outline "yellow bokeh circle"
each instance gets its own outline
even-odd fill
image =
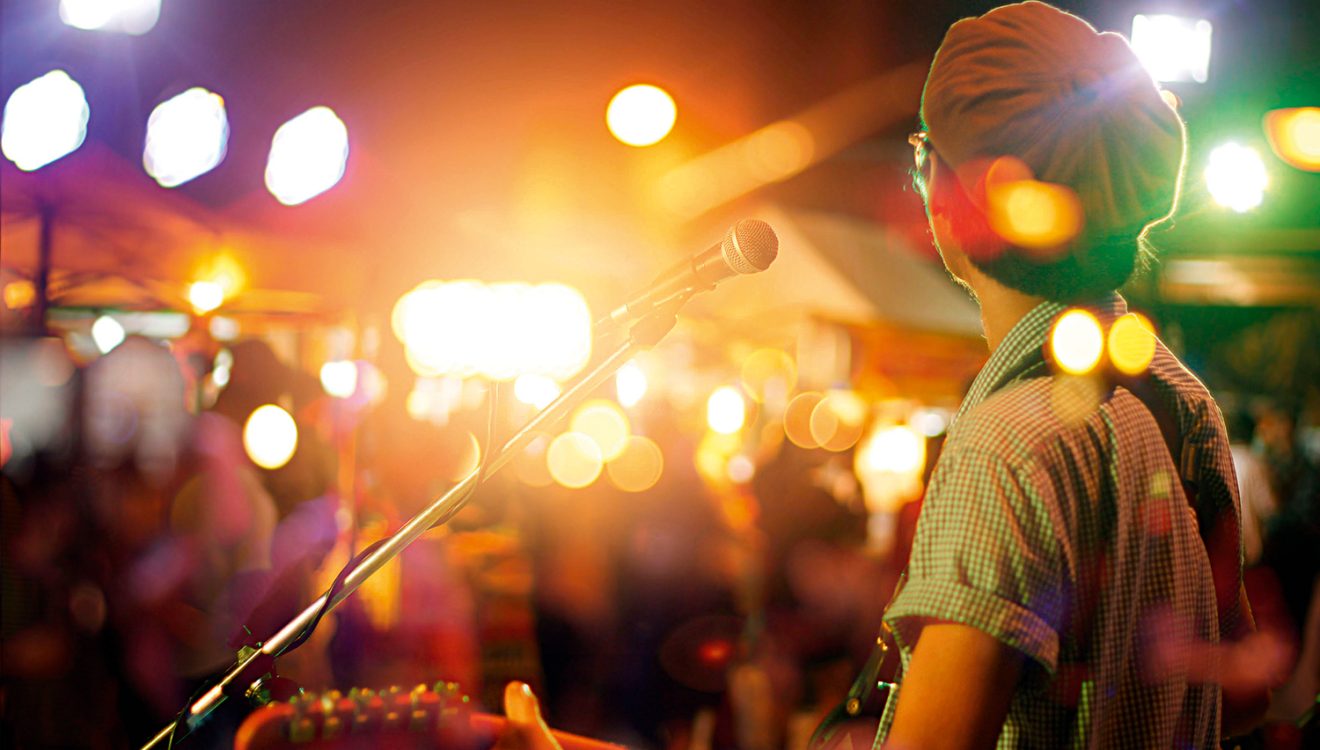
[[[590,485],[599,477],[604,464],[599,445],[589,437],[579,433],[567,432],[558,436],[551,442],[546,454],[547,464],[551,477],[562,486],[570,488],[581,488]]]
[[[243,443],[247,454],[254,464],[266,469],[277,469],[285,465],[291,458],[296,450],[298,438],[296,423],[288,412],[275,404],[266,404],[255,409],[246,421],[243,432]]]
[[[624,492],[641,492],[651,488],[657,483],[663,472],[664,462],[662,451],[656,442],[644,436],[633,435],[627,438],[625,446],[618,456],[606,463],[606,472],[612,484]]]
[[[590,437],[599,447],[602,458],[607,461],[613,460],[623,452],[631,431],[629,420],[620,407],[610,401],[599,399],[586,403],[576,411],[570,423],[569,431]]]
[[[1108,335],[1108,351],[1110,360],[1116,369],[1127,375],[1137,375],[1145,371],[1152,361],[1156,348],[1156,339],[1153,325],[1148,319],[1138,313],[1128,313],[1117,319],[1112,326]]]

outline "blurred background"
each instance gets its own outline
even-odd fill
[[[644,747],[798,748],[865,659],[909,545],[921,493],[953,410],[986,356],[976,305],[945,277],[910,176],[921,83],[946,27],[994,2],[466,3],[324,0],[5,0],[0,7],[0,93],[5,99],[0,177],[0,530],[3,534],[1,736],[12,747],[126,747],[144,743],[242,646],[262,641],[330,584],[342,566],[455,484],[613,344],[590,325],[664,268],[716,242],[742,217],[766,220],[779,236],[779,257],[768,270],[693,299],[662,344],[638,356],[569,417],[539,436],[448,525],[430,532],[331,615],[279,671],[310,691],[457,681],[480,709],[496,711],[507,679],[531,682],[553,726]],[[1130,41],[1186,120],[1189,140],[1183,197],[1173,227],[1152,237],[1160,257],[1124,290],[1134,310],[1212,388],[1229,423],[1243,492],[1244,548],[1257,616],[1297,664],[1315,630],[1320,437],[1320,6],[1302,0],[1146,2],[1058,3]],[[1077,231],[1067,196],[1027,178],[1005,193],[995,227],[1025,246],[1055,247]],[[1295,719],[1316,694],[1315,659],[1300,662],[1261,742],[1300,747]],[[228,747],[235,719],[217,718],[197,743]]]

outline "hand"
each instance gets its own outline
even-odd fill
[[[504,693],[504,708],[507,719],[504,730],[499,735],[492,750],[562,750],[558,741],[551,733],[541,714],[538,700],[526,683],[514,681],[507,684]]]

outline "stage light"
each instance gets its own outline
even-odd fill
[[[1278,157],[1295,168],[1320,173],[1320,107],[1302,107],[1298,108],[1275,110],[1267,113],[1264,119],[1265,131],[1271,148]]]
[[[621,367],[616,374],[616,392],[620,404],[626,408],[630,408],[636,405],[646,393],[648,385],[646,375],[639,365],[631,361]]]
[[[859,474],[869,474],[879,472],[888,472],[900,474],[920,474],[925,464],[925,438],[915,430],[904,425],[897,425],[878,430],[872,434],[858,454],[857,461]]]
[[[31,306],[35,301],[36,296],[35,285],[30,280],[18,280],[5,285],[3,292],[3,299],[6,306],[12,310],[18,310]]]
[[[320,381],[326,393],[333,397],[344,399],[351,397],[357,391],[358,379],[358,367],[356,362],[349,360],[339,360],[324,363],[321,368],[319,374]]]
[[[145,34],[155,26],[159,18],[161,0],[61,0],[59,8],[60,19],[67,25],[84,30],[116,31],[135,35]]]
[[[621,455],[632,429],[627,417],[618,406],[608,401],[602,399],[591,401],[578,408],[571,419],[569,431],[587,436],[599,446],[602,458],[607,462]]]
[[[175,187],[211,170],[221,163],[226,152],[229,129],[223,98],[203,88],[194,87],[158,105],[149,116],[143,159],[145,170],[163,187]]]
[[[1259,206],[1263,201],[1264,192],[1269,180],[1263,160],[1255,149],[1230,142],[1217,147],[1211,152],[1205,174],[1207,188],[1216,202],[1239,213],[1243,213]]]
[[[1190,80],[1203,83],[1207,80],[1211,46],[1212,26],[1209,21],[1168,15],[1136,15],[1133,19],[1131,46],[1143,65],[1154,79],[1161,82]]]
[[[1061,370],[1070,374],[1085,374],[1094,369],[1099,362],[1103,353],[1104,339],[1099,323],[1092,314],[1080,309],[1072,309],[1062,315],[1055,323],[1050,336],[1050,350],[1054,360]]]
[[[562,381],[578,373],[591,357],[591,317],[585,301],[577,291],[560,284],[531,285],[514,283],[489,285],[474,281],[441,282],[427,281],[400,297],[391,316],[392,329],[405,346],[408,364],[420,375],[431,376],[446,374],[464,377],[478,374],[494,380],[509,380],[525,374],[535,374]]]
[[[661,449],[653,440],[643,436],[633,435],[628,438],[621,453],[606,464],[606,472],[612,484],[619,489],[626,492],[642,492],[654,486],[663,474],[664,461]]]
[[[265,182],[268,189],[281,203],[291,206],[301,204],[333,187],[343,177],[349,152],[348,131],[342,120],[328,107],[317,105],[281,125],[274,135],[265,174]]]
[[[715,390],[709,398],[707,404],[707,419],[709,427],[715,432],[720,434],[729,435],[739,432],[743,426],[745,419],[746,406],[741,393],[733,387],[725,386]]]
[[[102,315],[95,320],[91,328],[91,335],[98,350],[102,354],[106,354],[121,344],[126,339],[126,332],[122,324],[113,317],[106,315]]]
[[[552,379],[542,375],[529,373],[518,376],[514,382],[514,394],[516,399],[539,410],[544,408],[560,395],[561,390],[559,384]]]
[[[197,315],[201,315],[219,308],[224,301],[225,293],[223,288],[219,283],[208,281],[197,281],[190,285],[188,293],[189,301]]]
[[[15,89],[5,104],[3,124],[0,130],[0,151],[22,170],[33,171],[75,151],[84,141],[90,114],[90,109],[81,86],[62,70],[55,70]]]
[[[676,105],[668,93],[656,86],[640,84],[625,88],[614,96],[607,107],[606,120],[609,129],[616,139],[628,145],[642,147],[653,145],[663,139],[672,129],[676,120]]]
[[[604,465],[599,446],[590,438],[585,435],[571,432],[566,432],[556,437],[550,444],[546,452],[546,459],[550,474],[557,483],[568,488],[582,488],[591,484],[599,477]]]
[[[255,409],[248,418],[243,429],[243,442],[246,453],[255,464],[266,469],[277,469],[285,465],[291,458],[296,450],[298,438],[296,422],[285,410],[275,404],[266,404]]]

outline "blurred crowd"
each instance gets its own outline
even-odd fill
[[[151,738],[240,648],[262,642],[324,590],[354,553],[391,532],[455,482],[473,463],[467,432],[483,435],[484,412],[442,426],[409,417],[399,388],[371,407],[325,396],[318,384],[257,339],[232,344],[227,384],[215,388],[215,351],[130,337],[106,355],[81,364],[54,338],[5,340],[0,356],[2,634],[0,705],[5,747],[130,747]],[[644,748],[801,748],[819,718],[839,702],[873,646],[885,602],[906,560],[920,498],[895,515],[897,534],[877,547],[849,454],[804,450],[782,440],[760,459],[751,483],[711,486],[693,468],[694,438],[662,412],[638,426],[666,452],[666,470],[658,486],[627,496],[601,481],[584,490],[534,486],[498,474],[451,523],[426,535],[331,615],[303,647],[279,660],[278,673],[310,691],[457,681],[483,710],[497,711],[504,682],[521,679],[536,687],[551,726]],[[1286,652],[1289,679],[1277,692],[1273,720],[1292,721],[1314,700],[1320,677],[1320,472],[1293,410],[1271,401],[1235,411],[1231,424],[1240,483],[1248,586],[1261,630]],[[283,406],[299,426],[292,460],[275,470],[258,467],[244,450],[243,427],[252,410],[267,403]],[[241,711],[189,740],[199,746],[227,747]],[[1282,748],[1302,740],[1285,728],[1261,739]]]

